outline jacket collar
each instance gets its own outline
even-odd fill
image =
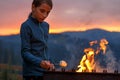
[[[30,13],[29,18],[30,19],[34,22],[36,23],[40,23],[38,20],[32,17],[32,13],[31,15]]]

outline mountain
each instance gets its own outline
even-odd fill
[[[119,50],[120,46],[120,42],[119,44],[120,38],[120,32],[109,32],[104,30],[98,29],[92,29],[90,30],[89,30],[81,32],[66,32],[62,34],[67,35],[68,35],[74,38],[76,37],[77,38],[86,39],[90,41],[103,39],[104,38],[108,40],[109,44],[108,44],[112,51],[116,53],[116,55],[114,55],[118,58],[116,59],[120,58],[120,53],[119,55],[120,51],[120,48]]]
[[[48,46],[51,60],[54,64],[58,64],[60,60],[64,60],[67,61],[68,65],[67,69],[77,68],[76,67],[78,66],[79,62],[84,54],[83,51],[86,48],[90,47],[89,42],[91,41],[98,40],[98,41],[104,38],[109,42],[108,47],[107,45],[108,49],[107,52],[109,54],[104,57],[108,59],[105,61],[101,55],[98,57],[103,59],[99,59],[103,62],[105,62],[104,64],[107,64],[107,66],[116,65],[111,68],[116,67],[113,69],[120,69],[119,65],[120,61],[120,43],[119,44],[120,38],[120,32],[109,32],[104,30],[98,29],[92,29],[90,30],[79,32],[67,32],[56,34],[51,34],[49,35]],[[20,46],[21,44],[20,39],[20,35],[12,35],[10,36],[0,36],[0,60],[1,58],[0,63],[10,63],[18,65],[21,65],[22,63],[22,61],[20,53]],[[59,66],[55,66],[58,68],[59,68]],[[109,65],[108,63],[109,61]]]
[[[115,43],[118,44],[118,43],[120,39],[120,32],[109,32],[104,30],[98,29],[93,29],[89,30],[81,32],[66,32],[62,34],[68,35],[72,37],[76,37],[81,38],[92,40],[99,40],[103,38],[107,38],[106,39]],[[117,42],[116,43],[116,41],[117,41]]]

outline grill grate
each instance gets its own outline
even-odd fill
[[[74,71],[76,70],[66,71],[64,70],[66,69],[60,69],[63,71],[54,71],[56,70],[52,71],[45,72],[44,79],[45,80],[120,80],[120,73],[119,75],[118,70],[115,70],[114,73],[108,73],[107,70],[103,70],[103,73],[97,73],[96,71],[90,72],[92,73],[84,72],[78,72],[80,73],[76,72]]]

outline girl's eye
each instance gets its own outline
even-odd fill
[[[49,14],[50,12],[49,10],[48,12],[43,9],[40,9],[41,14],[42,13],[46,13]]]
[[[44,9],[40,9],[41,14],[42,13],[45,13],[45,10]]]

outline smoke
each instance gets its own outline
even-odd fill
[[[107,67],[108,71],[111,71],[116,70],[117,66],[116,58],[114,56],[112,51],[110,49],[108,52],[107,50],[106,56],[105,54],[106,58]]]
[[[115,56],[113,54],[115,53],[110,49],[108,50],[107,51],[102,60],[102,63],[106,63],[106,67],[103,67],[98,60],[96,63],[96,71],[98,72],[102,72],[104,70],[108,70],[106,71],[112,73],[116,70],[120,70],[120,66],[119,68],[120,64],[119,63],[120,61],[117,62]]]

